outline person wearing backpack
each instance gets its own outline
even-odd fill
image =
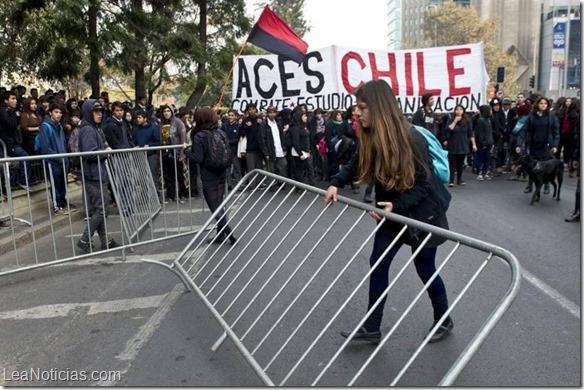
[[[195,127],[193,131],[192,150],[186,152],[187,157],[195,163],[199,164],[201,168],[200,172],[202,185],[203,195],[210,210],[213,214],[222,203],[226,190],[226,180],[227,170],[231,164],[231,149],[227,135],[223,131],[218,129],[218,118],[214,110],[208,107],[201,107],[195,113]],[[229,226],[226,211],[222,210],[217,216],[217,233],[215,237],[208,239],[210,243],[220,243],[228,238],[231,244],[235,244],[237,240]]]
[[[431,168],[428,145],[425,137],[420,131],[414,131],[401,112],[393,90],[384,80],[372,80],[362,85],[355,93],[357,104],[356,114],[359,122],[360,136],[358,152],[354,154],[351,162],[343,167],[339,173],[332,178],[324,199],[325,204],[337,200],[338,188],[350,183],[354,176],[360,184],[375,184],[376,206],[386,212],[398,214],[443,228],[448,229],[447,211],[451,196]],[[375,235],[370,263],[372,267],[379,263],[370,275],[368,310],[379,303],[352,336],[353,331],[342,331],[341,335],[354,341],[380,341],[382,336],[380,331],[386,297],[385,291],[389,284],[389,269],[393,259],[404,244],[409,245],[414,254],[428,233],[409,227],[383,258],[382,256],[403,229],[403,224],[382,219],[376,212],[369,212],[375,221],[383,224]],[[441,276],[437,275],[427,289],[434,312],[434,323],[437,327],[429,342],[439,341],[449,334],[453,327],[453,322],[449,315],[442,319],[449,308],[445,286]],[[446,239],[437,235],[432,235],[413,260],[422,283],[427,283],[436,271],[435,261],[437,249]]]
[[[35,140],[35,150],[37,154],[46,155],[67,153],[66,148],[66,139],[64,130],[60,122],[64,111],[64,107],[57,103],[51,103],[48,114],[40,126],[39,131]],[[53,159],[48,158],[43,161],[46,165],[51,187],[50,189],[52,202],[53,212],[56,214],[64,215],[68,214],[66,194],[66,177],[68,170],[68,159],[58,158]],[[69,204],[69,210],[74,211],[76,208],[71,204]]]

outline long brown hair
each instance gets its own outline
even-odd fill
[[[418,149],[414,144],[411,127],[400,110],[394,93],[390,86],[383,80],[371,80],[360,87],[355,94],[358,101],[366,102],[368,108],[371,127],[365,128],[359,123],[360,135],[358,181],[362,184],[372,184],[376,181],[380,183],[385,190],[395,190],[402,192],[414,186],[416,173],[416,163],[426,166]]]

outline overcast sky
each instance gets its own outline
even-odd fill
[[[387,50],[387,0],[305,0],[305,6],[304,15],[311,29],[303,38],[309,46],[309,50],[317,49],[335,44],[336,45],[359,48],[383,50]],[[259,15],[253,13],[256,4],[264,4],[267,0],[246,0],[248,15],[254,15],[254,23]]]

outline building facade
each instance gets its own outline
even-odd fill
[[[498,22],[495,40],[505,53],[517,55],[517,65],[515,74],[506,73],[506,77],[511,77],[525,91],[539,91],[553,97],[559,95],[579,96],[581,65],[581,37],[580,16],[581,6],[578,0],[508,0],[504,1],[484,0],[454,0],[458,6],[473,6],[483,20],[492,19]],[[428,11],[444,2],[444,0],[388,0],[388,17],[390,29],[388,40],[388,49],[393,50],[406,47],[417,47],[432,46],[431,41],[428,45],[423,33],[424,17]],[[535,77],[535,84],[532,88],[529,81]],[[566,43],[561,44],[562,35]]]

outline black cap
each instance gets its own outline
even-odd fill
[[[92,111],[101,110],[103,111],[104,109],[103,105],[97,100],[96,100],[93,105],[92,107]]]

